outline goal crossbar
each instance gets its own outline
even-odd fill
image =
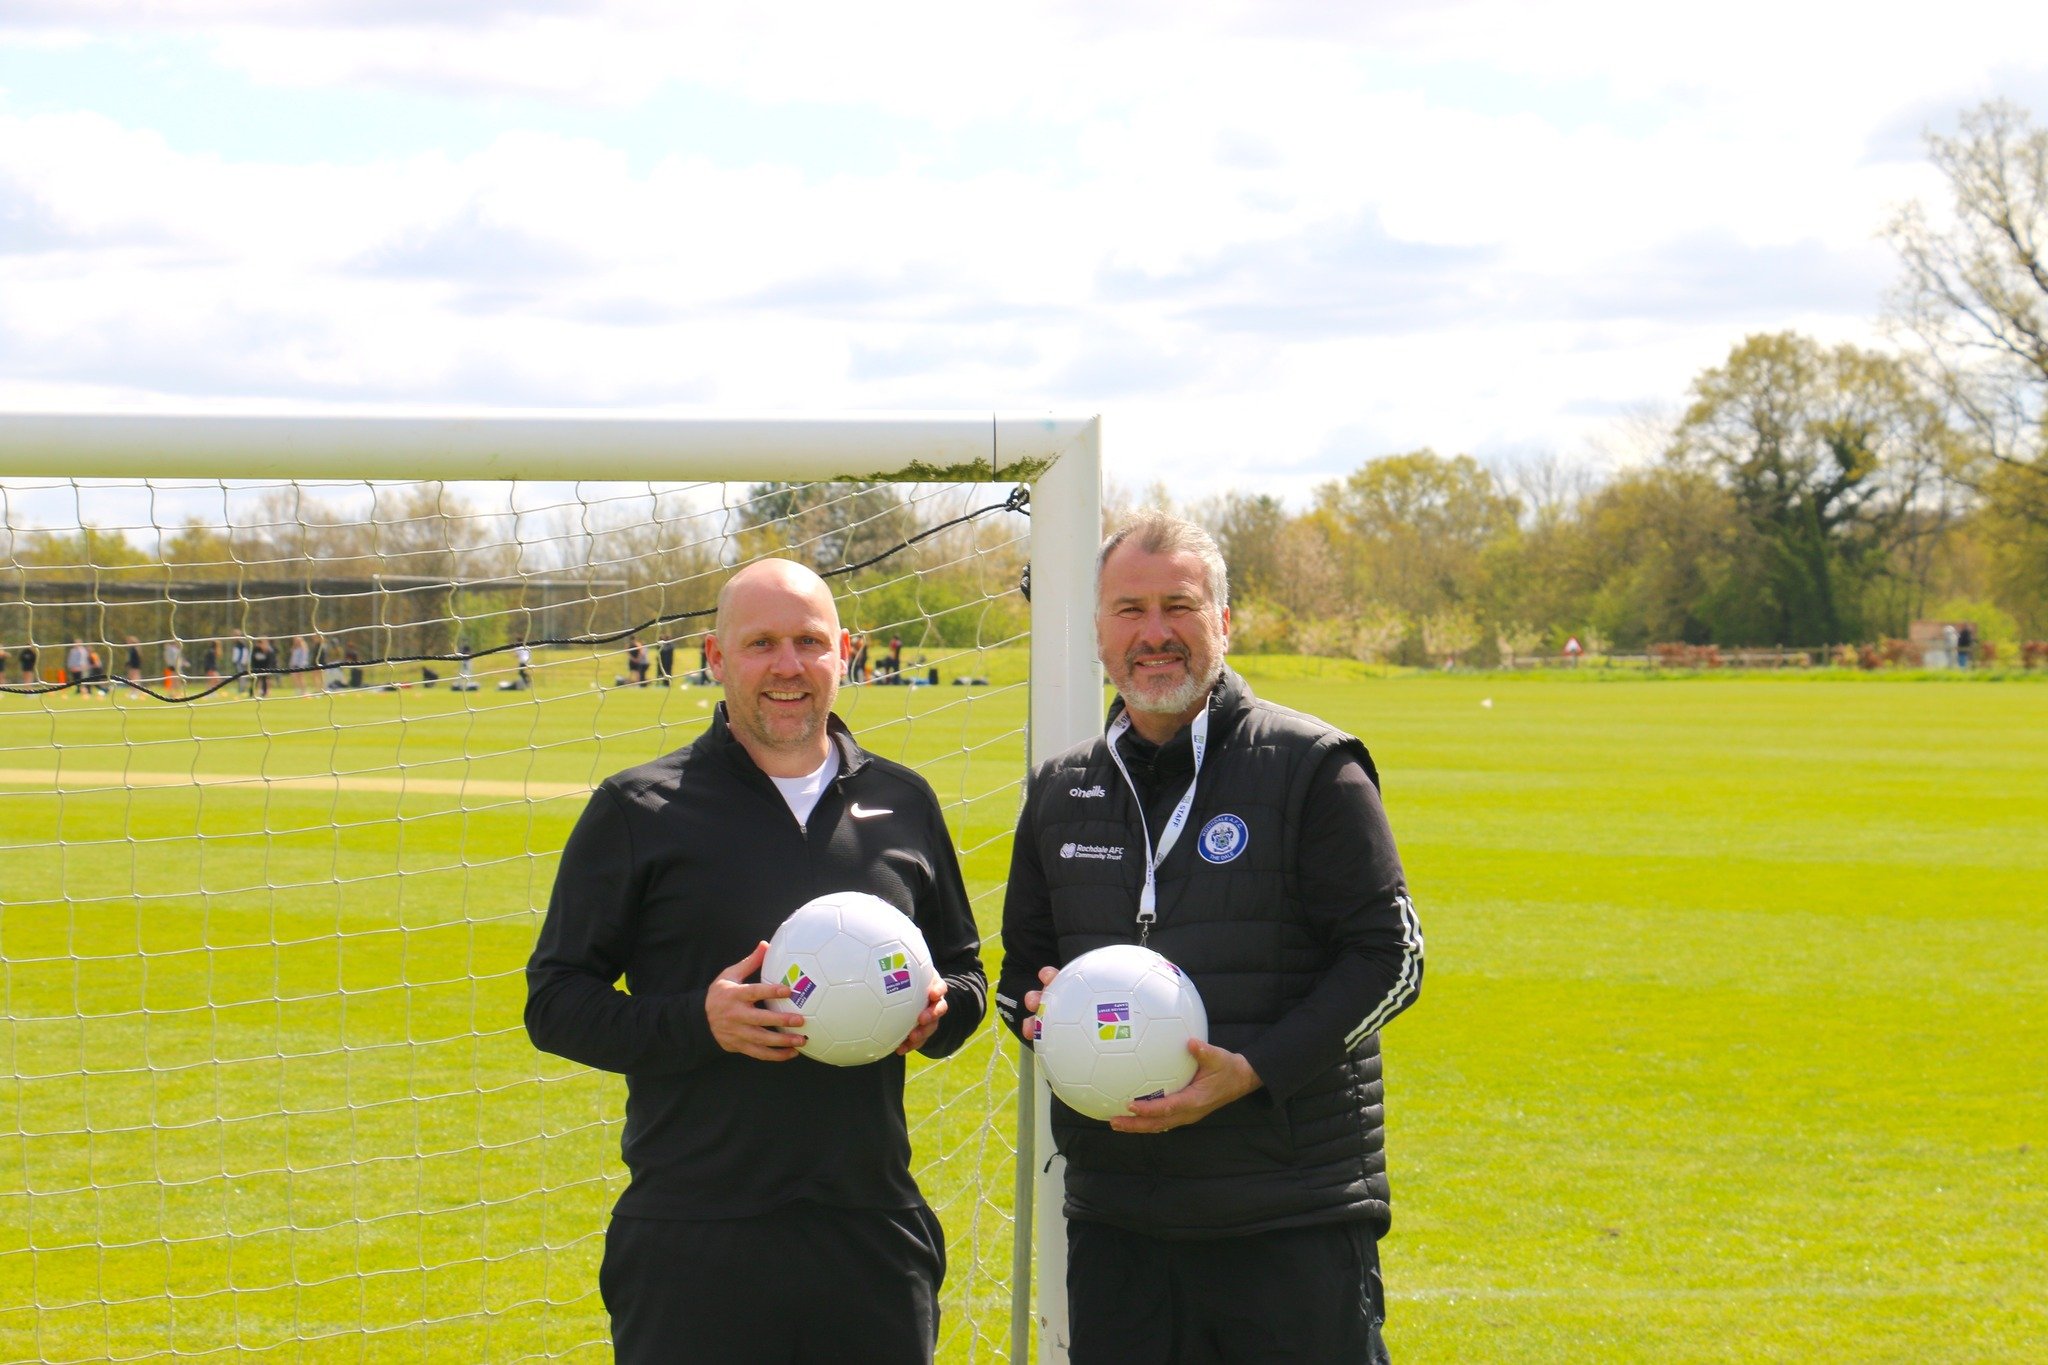
[[[933,482],[1034,481],[1061,460],[1095,443],[1096,419],[1002,416],[708,417],[704,418],[234,415],[33,413],[0,415],[0,476],[415,479],[425,466],[445,480],[681,479],[730,475],[738,469],[750,480],[914,479]]]

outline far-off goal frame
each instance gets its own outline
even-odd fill
[[[88,479],[243,479],[655,481],[846,480],[1023,483],[1031,488],[1029,760],[1033,765],[1098,733],[1104,696],[1093,629],[1094,559],[1101,535],[1100,418],[989,416],[867,416],[780,418],[433,417],[0,414],[0,476]],[[1043,1363],[1067,1360],[1063,1166],[1051,1143],[1044,1089],[1025,1050],[1019,1061],[1010,1350],[1013,1361],[1029,1360],[1034,1326]]]

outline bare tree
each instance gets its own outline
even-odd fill
[[[1647,464],[1660,459],[1669,448],[1678,425],[1681,411],[1676,405],[1661,401],[1645,401],[1628,405],[1588,442],[1589,447],[1609,471]]]
[[[2045,424],[2048,420],[2048,129],[2033,127],[2025,109],[1997,99],[1964,114],[1957,137],[1928,135],[1930,157],[1947,181],[1953,198],[1951,213],[1937,221],[1919,202],[1906,207],[1887,232],[1906,269],[1891,302],[1895,319],[1921,342],[1926,365],[1992,461],[2048,482]]]
[[[1492,469],[1498,485],[1518,502],[1524,527],[1535,532],[1569,523],[1591,495],[1598,491],[1600,481],[1584,461],[1568,461],[1551,451],[1529,457],[1502,462]]]
[[[1334,531],[1327,518],[1312,514],[1287,522],[1277,535],[1274,549],[1272,595],[1278,603],[1297,618],[1316,620],[1344,610],[1344,566],[1331,542]]]

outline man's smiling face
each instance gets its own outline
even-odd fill
[[[829,590],[813,572],[789,561],[767,560],[748,567],[730,581],[720,606],[717,629],[706,641],[707,665],[724,690],[729,725],[763,770],[775,776],[796,776],[813,771],[826,756],[825,723],[837,697],[846,643]]]
[[[1216,607],[1209,590],[1207,570],[1201,558],[1192,552],[1151,553],[1129,540],[1112,551],[1100,572],[1096,623],[1099,657],[1128,709],[1154,716],[1187,719],[1199,710],[1219,676],[1228,638],[1228,609]]]

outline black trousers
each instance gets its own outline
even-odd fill
[[[865,1365],[928,1365],[934,1358],[945,1260],[942,1228],[929,1209],[857,1210],[802,1203],[760,1218],[684,1221],[614,1216],[608,1228],[598,1286],[611,1321],[615,1358],[626,1365],[786,1365],[820,1360]]]
[[[1155,1238],[1099,1223],[1069,1221],[1067,1274],[1071,1355],[1074,1365],[1255,1365],[1267,1362],[1300,1362],[1304,1365],[1385,1365],[1389,1358],[1383,1341],[1384,1299],[1375,1240],[1364,1224],[1346,1223],[1221,1239],[1175,1240]]]

